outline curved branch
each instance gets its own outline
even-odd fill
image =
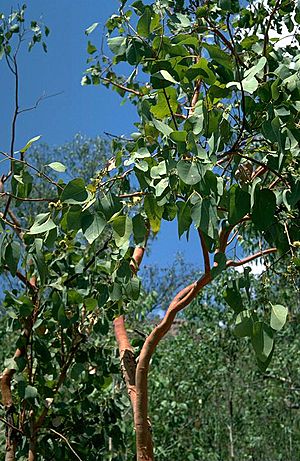
[[[177,313],[189,304],[197,295],[202,288],[209,283],[211,279],[210,274],[205,274],[198,281],[184,288],[175,296],[168,309],[163,319],[150,334],[146,339],[140,354],[139,361],[136,372],[136,393],[135,423],[137,446],[137,450],[141,460],[152,459],[152,451],[151,432],[148,420],[148,378],[149,364],[152,356],[158,344],[170,329]]]
[[[228,260],[226,264],[226,267],[237,267],[252,261],[256,259],[267,255],[273,253],[277,252],[277,248],[273,247],[275,248],[271,248],[264,250],[263,250],[240,260],[241,261]]]

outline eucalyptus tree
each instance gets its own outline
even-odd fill
[[[122,371],[133,409],[137,457],[139,461],[153,460],[152,430],[148,409],[148,375],[150,362],[157,346],[171,327],[177,313],[189,305],[208,284],[224,271],[259,258],[270,258],[272,265],[285,256],[291,259],[291,271],[299,271],[299,58],[297,54],[299,7],[290,1],[240,4],[236,1],[213,1],[202,4],[196,0],[184,1],[162,0],[144,3],[139,0],[128,6],[126,0],[121,0],[119,11],[106,21],[108,49],[106,55],[97,52],[97,46],[88,40],[89,66],[82,80],[83,85],[102,83],[132,101],[137,110],[136,132],[129,139],[115,138],[112,144],[112,157],[88,183],[82,178],[55,180],[49,170],[64,171],[64,165],[58,161],[39,169],[29,161],[31,145],[39,140],[35,136],[23,147],[17,147],[14,129],[10,152],[1,152],[10,165],[10,170],[2,179],[3,211],[0,216],[2,228],[1,269],[21,281],[23,289],[8,291],[4,307],[11,313],[18,338],[14,360],[8,363],[1,380],[3,402],[6,409],[7,441],[6,460],[15,459],[16,449],[27,451],[29,460],[36,459],[40,437],[71,368],[92,331],[98,328],[105,335],[108,321],[113,320],[120,353]],[[203,272],[198,274],[195,281],[179,289],[162,318],[146,337],[137,360],[127,334],[124,314],[139,313],[139,303],[144,302],[138,271],[150,236],[159,234],[162,220],[171,221],[177,219],[179,237],[188,237],[192,227],[196,228],[203,257]],[[286,321],[287,307],[274,303],[265,312],[245,303],[241,290],[251,295],[249,274],[247,270],[243,277],[229,283],[225,291],[225,299],[234,312],[237,335],[250,336],[260,369],[266,370],[274,351],[274,337]],[[23,16],[17,14],[6,21],[2,16],[1,49],[16,78],[16,54],[8,43],[14,35],[22,42]],[[11,207],[36,199],[45,205],[44,212],[20,222]],[[35,197],[31,195],[35,179],[33,172],[51,185],[51,197]],[[94,371],[102,376],[104,371],[88,361],[82,363],[92,388]],[[240,240],[253,235],[253,249],[242,256],[238,249]],[[281,49],[279,36],[286,27],[292,37],[290,43]],[[34,41],[41,41],[39,26],[35,22],[33,26]],[[87,35],[96,34],[97,22],[86,30]]]
[[[76,214],[57,232],[51,233],[54,229],[46,216],[59,213],[60,206],[57,200],[57,191],[65,188],[65,183],[79,176],[86,182],[105,166],[108,160],[108,144],[98,137],[92,140],[77,135],[72,143],[53,149],[45,145],[33,146],[40,137],[34,137],[22,148],[18,145],[17,126],[20,116],[30,109],[20,106],[20,83],[22,79],[18,64],[19,54],[29,39],[29,49],[41,42],[45,51],[47,47],[44,38],[51,31],[43,24],[33,21],[28,26],[25,20],[26,5],[8,15],[0,15],[0,42],[1,66],[7,65],[15,87],[9,152],[2,151],[0,190],[1,210],[0,217],[1,335],[1,365],[3,369],[1,376],[2,409],[1,454],[6,461],[17,459],[71,459],[90,456],[94,459],[119,460],[125,450],[121,413],[126,404],[119,390],[118,367],[114,346],[107,335],[113,314],[107,310],[100,312],[108,296],[99,287],[108,275],[107,247],[110,235],[109,230],[92,246],[93,236],[88,244],[83,233],[74,240],[72,226],[82,225]],[[38,214],[50,239],[46,243],[44,231],[34,237],[27,232]],[[30,252],[33,241],[37,251]],[[100,291],[103,301],[97,300]]]
[[[189,234],[192,224],[196,227],[202,249],[204,272],[195,282],[183,288],[172,300],[163,319],[146,338],[137,364],[128,365],[129,348],[123,316],[114,321],[125,378],[132,403],[136,435],[138,460],[153,460],[152,431],[148,416],[148,374],[150,361],[157,345],[171,326],[176,314],[193,300],[201,290],[224,270],[261,257],[275,255],[273,261],[288,253],[295,271],[299,268],[299,59],[298,49],[300,12],[297,3],[288,1],[245,2],[241,4],[237,1],[214,1],[210,2],[162,0],[144,3],[140,0],[129,6],[127,0],[122,0],[119,12],[107,20],[107,42],[109,50],[105,55],[97,54],[97,47],[88,40],[89,66],[82,81],[84,85],[102,83],[136,105],[138,118],[131,142],[115,148],[116,172],[113,181],[119,183],[120,191],[130,204],[112,222],[117,244],[123,256],[130,248],[132,230],[137,244],[137,219],[147,219],[152,233],[159,233],[161,220],[178,220],[178,237]],[[277,304],[271,307],[270,318],[260,316],[258,311],[245,308],[239,290],[248,284],[246,275],[242,282],[234,282],[226,289],[225,296],[236,314],[237,330],[241,336],[250,336],[261,368],[267,368],[273,353],[275,333],[285,324],[287,308]],[[250,232],[254,235],[254,250],[240,261],[237,249],[240,240]],[[131,184],[138,184],[138,190],[130,194],[122,190],[122,181],[131,177],[137,178]],[[133,254],[133,273],[137,271],[142,258],[144,243]],[[289,35],[290,40],[282,46],[282,34]],[[95,33],[96,22],[85,33]]]

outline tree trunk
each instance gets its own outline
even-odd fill
[[[5,461],[15,461],[15,456],[17,443],[16,432],[14,428],[14,420],[13,416],[15,411],[12,399],[11,390],[11,381],[15,370],[11,369],[5,369],[2,375],[1,380],[1,386],[2,400],[6,413],[6,421],[10,424],[6,426],[6,450]]]
[[[137,456],[137,461],[154,461],[152,433],[150,422],[148,419],[146,426],[141,424],[135,423],[136,433]]]
[[[36,459],[36,441],[37,441],[35,436],[31,438],[29,444],[28,461],[35,461]]]
[[[9,447],[7,443],[6,450],[5,461],[15,461],[16,443],[14,442],[10,442]]]
[[[229,433],[229,450],[230,460],[232,461],[235,459],[234,448],[233,428],[233,404],[232,397],[230,394],[228,402],[229,414],[229,423],[228,427]]]

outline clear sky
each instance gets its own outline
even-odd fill
[[[26,20],[42,19],[52,32],[47,39],[48,53],[45,54],[38,45],[28,54],[25,45],[20,55],[20,84],[21,104],[22,108],[34,105],[36,101],[44,92],[48,95],[62,93],[57,96],[43,101],[37,109],[20,116],[17,128],[16,149],[23,147],[29,139],[37,135],[42,135],[42,140],[50,145],[59,145],[72,140],[73,136],[78,132],[91,137],[108,132],[118,135],[129,134],[135,130],[133,124],[136,119],[135,109],[128,103],[121,105],[121,99],[116,93],[101,86],[81,86],[80,81],[85,69],[87,55],[86,51],[87,39],[84,33],[85,29],[95,22],[100,22],[98,28],[90,38],[96,46],[100,45],[105,21],[112,14],[118,10],[119,0],[27,0]],[[184,236],[178,243],[177,232],[177,223],[163,223],[161,236],[154,242],[151,253],[146,262],[167,266],[172,262],[177,251],[183,252],[187,261],[198,265],[201,260],[199,244],[195,231],[191,233],[188,245]],[[1,150],[7,150],[9,145],[11,120],[13,105],[13,81],[3,60],[0,64],[1,83],[0,88],[0,116]],[[0,11],[8,12],[11,6],[16,7],[17,2],[6,0],[0,0]]]

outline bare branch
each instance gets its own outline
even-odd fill
[[[138,91],[127,87],[114,81],[109,79],[105,77],[101,77],[102,80],[107,82],[125,91],[133,94],[137,96],[141,97],[144,95]]]
[[[23,435],[23,432],[18,428],[13,425],[8,421],[5,418],[1,417],[0,418],[0,419],[4,424],[8,426],[16,432],[17,432]]]
[[[267,255],[270,254],[275,253],[277,252],[277,248],[272,248],[264,250],[263,250],[247,257],[242,259],[238,261],[230,260],[227,261],[226,265],[227,269],[229,267],[237,267],[243,265],[256,259]]]
[[[60,433],[55,430],[52,428],[50,428],[50,431],[60,437],[66,444],[70,450],[79,461],[84,461],[81,458],[73,448],[67,438]]]
[[[64,93],[63,91],[60,92],[48,95],[44,94],[38,98],[36,102],[33,106],[19,110],[18,111],[18,115],[22,114],[23,113],[31,111],[36,109],[41,102],[47,99],[58,96]]]
[[[14,199],[19,201],[26,202],[53,202],[58,201],[58,198],[35,198],[23,197],[19,197],[11,193],[7,192],[2,192],[1,194],[0,192],[0,197],[2,197],[6,196]]]

